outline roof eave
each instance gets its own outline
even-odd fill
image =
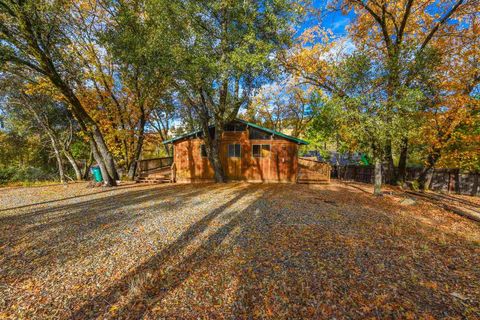
[[[295,142],[300,145],[306,145],[310,144],[307,141],[284,134],[258,125],[241,119],[235,119],[235,121],[238,121],[243,123],[247,125],[264,131],[291,141]],[[162,142],[162,144],[166,144],[173,143],[180,140],[184,139],[202,132],[202,130],[197,130],[197,131],[182,135]],[[209,126],[209,128],[213,128],[215,126],[211,125],[213,126]]]

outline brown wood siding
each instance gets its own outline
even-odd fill
[[[275,139],[265,140],[248,140],[248,131],[241,132],[224,132],[220,144],[220,159],[226,174],[230,180],[240,180],[254,182],[295,182],[297,177],[298,161],[297,155],[298,149],[297,144],[285,139],[276,137]],[[200,147],[204,140],[197,138],[193,138],[180,141],[174,142],[174,159],[176,164],[178,181],[211,181],[214,177],[214,173],[207,157],[201,157]],[[270,155],[267,157],[253,158],[252,149],[253,144],[264,145],[270,145]],[[228,158],[228,144],[241,144],[241,158]]]

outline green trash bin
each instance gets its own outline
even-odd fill
[[[93,177],[96,183],[97,182],[102,182],[103,180],[103,178],[99,166],[93,166],[91,170]]]

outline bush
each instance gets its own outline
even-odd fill
[[[420,185],[418,180],[415,180],[411,182],[411,189],[414,191],[419,191],[420,189]]]
[[[4,184],[12,182],[28,182],[47,181],[56,179],[56,175],[52,173],[43,170],[39,168],[31,167],[22,168],[12,167],[0,169],[0,184]]]
[[[0,168],[0,184],[4,184],[11,181],[12,178],[15,174],[16,168],[10,167],[6,167],[8,168]]]

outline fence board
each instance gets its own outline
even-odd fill
[[[471,172],[462,172],[458,169],[435,169],[431,180],[430,189],[435,191],[444,192],[453,192],[461,194],[477,195],[479,190],[479,173]],[[332,177],[342,180],[354,181],[366,183],[373,183],[374,175],[374,168],[371,166],[356,166],[351,165],[347,166],[336,166],[332,167]],[[406,181],[413,181],[419,177],[422,168],[407,168],[406,177]],[[383,168],[383,183],[390,183],[388,171]]]

